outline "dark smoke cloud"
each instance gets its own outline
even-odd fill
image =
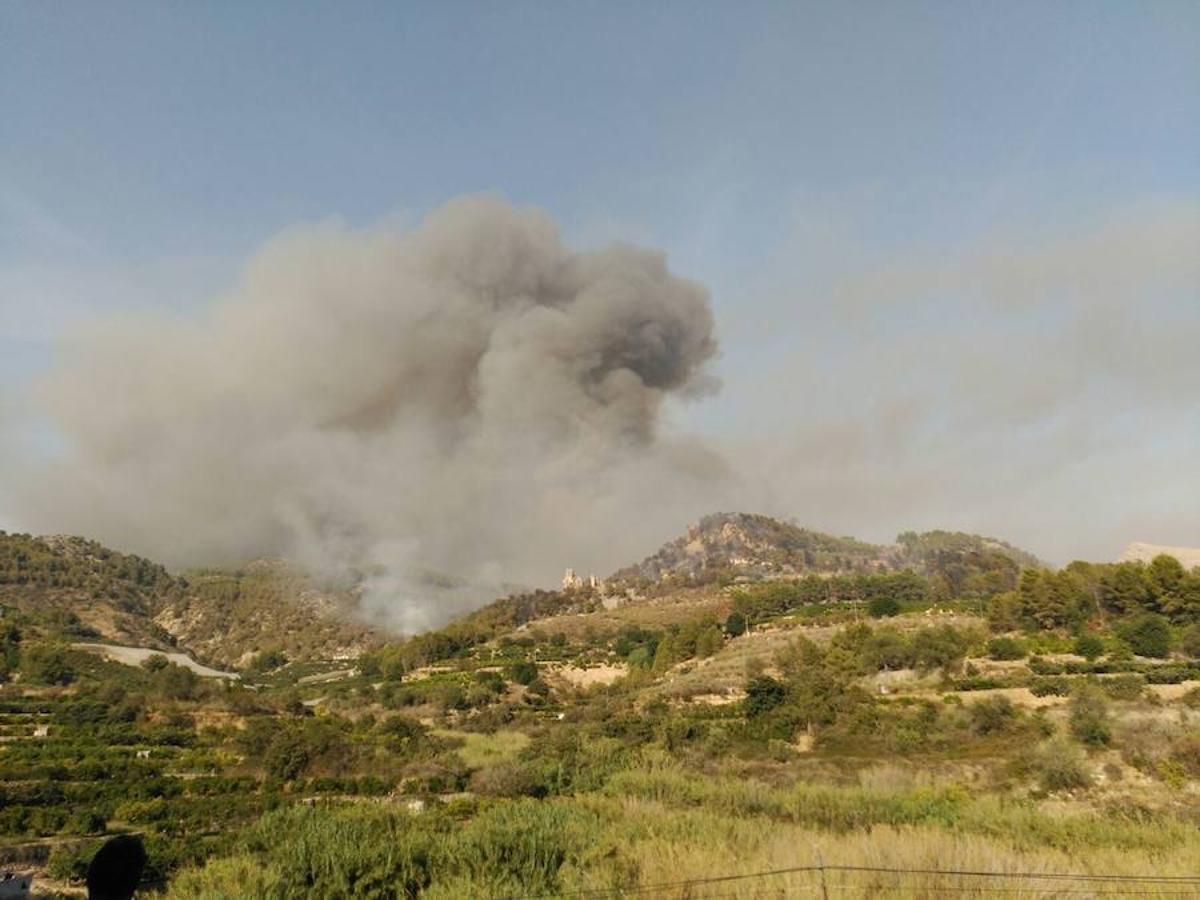
[[[660,436],[663,400],[700,394],[714,387],[705,366],[717,352],[709,300],[702,287],[672,275],[662,254],[626,245],[585,253],[569,251],[546,215],[488,197],[449,202],[414,230],[351,231],[339,224],[295,229],[273,240],[249,263],[237,288],[194,318],[104,317],[75,332],[62,348],[61,363],[44,389],[44,400],[70,448],[64,457],[27,480],[23,509],[35,527],[82,532],[177,563],[239,560],[253,554],[284,553],[336,573],[354,565],[383,567],[370,601],[401,629],[419,627],[458,611],[430,599],[411,576],[427,570],[464,574],[477,583],[546,579],[566,565],[610,567],[623,563],[697,513],[694,486],[722,478],[722,463],[705,450]],[[463,605],[489,600],[482,586],[460,598]]]

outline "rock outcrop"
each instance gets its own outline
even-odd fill
[[[1200,548],[1174,547],[1157,545],[1141,542],[1135,542],[1128,545],[1121,557],[1121,561],[1134,561],[1149,562],[1158,555],[1166,555],[1174,557],[1187,569],[1200,567]]]

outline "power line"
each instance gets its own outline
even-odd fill
[[[541,900],[545,898],[573,898],[637,896],[659,891],[795,874],[810,874],[816,872],[839,872],[849,874],[863,874],[920,875],[936,877],[978,878],[1019,881],[1064,881],[1173,887],[1196,885],[1197,891],[1129,890],[1112,891],[1052,889],[1057,894],[1123,895],[1194,896],[1200,893],[1200,876],[1140,875],[1031,872],[1010,872],[979,870],[951,870],[827,864],[800,866],[746,873],[664,882],[629,888],[595,888],[566,893],[527,895],[523,900]],[[938,887],[922,886],[922,890],[937,892],[1011,893],[1015,888],[957,885],[952,887]],[[911,889],[900,885],[894,886],[872,885],[873,890],[898,891]],[[847,890],[858,886],[829,884],[830,889]],[[514,896],[506,900],[522,900]]]
[[[1006,879],[1052,879],[1086,881],[1106,881],[1164,883],[1200,883],[1200,875],[1190,876],[1175,876],[1100,874],[1043,873],[964,870],[915,869],[846,865],[825,865],[825,869],[832,871],[943,875],[999,878]]]

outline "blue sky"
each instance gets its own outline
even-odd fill
[[[837,431],[847,398],[788,409],[797,382],[806,395],[828,394],[826,378],[854,379],[867,417],[876,384],[894,382],[875,348],[928,322],[962,325],[945,339],[959,343],[981,322],[1016,341],[1078,311],[1062,303],[1019,321],[966,302],[993,247],[1019,270],[1043,248],[1106,247],[1169,226],[1187,242],[1200,191],[1200,7],[1194,2],[928,3],[38,3],[0,5],[0,367],[12,404],[52,366],[56,336],[79,316],[121,309],[196,309],[227,288],[263,241],[291,226],[338,217],[360,227],[391,219],[414,220],[455,195],[488,190],[547,210],[576,244],[625,239],[665,249],[674,269],[710,287],[722,342],[722,395],[676,412],[677,422],[732,445],[752,431],[777,446],[817,439],[792,433],[803,419]],[[959,411],[976,401],[944,396],[936,377],[959,381],[962,357],[909,382],[911,400],[942,392],[896,465],[902,481],[941,427],[971,440]],[[1187,264],[1147,298],[1137,285],[1157,264],[1139,256],[1115,305],[1143,302],[1192,328],[1197,291]],[[891,502],[842,515],[821,499],[813,517],[858,531],[907,510],[918,525],[946,519],[967,494],[923,507],[898,488]],[[1077,544],[1096,553],[1160,520],[1135,500],[1164,488],[1131,482],[1105,515],[1122,523]],[[962,525],[1014,529],[1033,541],[1054,542],[1001,497],[969,494],[978,514],[956,516]],[[1192,444],[1178,417],[1196,413],[1195,405],[1174,406],[1155,446],[1183,472]],[[1090,392],[1112,375],[1127,396],[1120,416],[1146,416],[1144,370],[1132,382],[1107,368],[1089,380]],[[1070,419],[1095,439],[1095,409],[1082,399],[1038,421],[1061,437]],[[34,405],[11,430],[26,446],[51,447],[55,429]],[[1158,537],[1200,542],[1195,515],[1172,509]],[[1042,492],[1069,506],[1077,470]],[[786,501],[801,519],[814,488],[805,482]],[[838,299],[849,289],[871,311],[866,322]],[[1062,295],[1061,276],[1032,289],[1043,299]],[[871,275],[906,272],[905,289]],[[877,312],[905,297],[899,315]],[[1180,383],[1199,373],[1181,362]],[[1061,540],[1048,553],[1077,549]]]

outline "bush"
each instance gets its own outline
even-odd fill
[[[149,672],[157,672],[167,668],[171,663],[165,655],[160,653],[154,653],[145,658],[141,663],[141,667]]]
[[[1115,700],[1138,700],[1144,692],[1147,681],[1146,676],[1129,673],[1103,679],[1099,683],[1106,695]]]
[[[511,762],[504,762],[480,769],[473,774],[470,781],[471,790],[478,794],[486,796],[515,797],[540,797],[547,793],[545,788],[534,774],[527,767]]]
[[[747,716],[751,718],[762,716],[781,705],[786,697],[786,689],[782,683],[768,676],[760,676],[749,680],[746,689],[747,695],[744,701],[744,708]]]
[[[463,829],[453,849],[453,863],[479,883],[518,886],[521,894],[555,893],[560,869],[587,849],[594,849],[594,834],[598,829],[599,821],[595,814],[580,808],[532,800],[523,800],[499,805],[483,812]]]
[[[1006,660],[1016,660],[1024,658],[1027,654],[1026,646],[1020,640],[1009,637],[997,637],[989,641],[987,646],[989,658],[999,661]]]
[[[528,661],[522,661],[508,666],[506,672],[508,678],[515,683],[523,685],[531,685],[538,677],[538,667],[536,663]]]
[[[107,823],[104,816],[100,812],[90,809],[80,809],[71,814],[64,825],[64,831],[70,834],[83,835],[89,835],[102,834],[106,831]]]
[[[1093,661],[1099,658],[1105,651],[1104,641],[1096,634],[1089,632],[1078,637],[1075,642],[1074,649],[1076,654],[1083,657],[1089,661]]]
[[[1033,768],[1042,789],[1047,792],[1085,788],[1091,785],[1091,778],[1086,768],[1085,761],[1079,751],[1068,743],[1061,740],[1054,740],[1043,745],[1034,757]]]
[[[981,700],[971,705],[968,710],[972,728],[977,734],[984,735],[995,733],[1001,733],[1010,729],[1017,717],[1017,711],[1014,705],[1007,697],[997,696]]]
[[[875,618],[883,618],[892,617],[900,613],[901,607],[899,602],[893,597],[889,595],[880,595],[872,598],[868,605],[868,611],[871,616]]]
[[[1120,634],[1135,654],[1146,657],[1159,658],[1166,658],[1170,653],[1171,635],[1170,625],[1164,617],[1153,613],[1145,613],[1125,624],[1120,630]]]
[[[1200,659],[1200,624],[1194,624],[1184,630],[1180,637],[1180,650],[1191,659]]]
[[[1145,673],[1145,680],[1151,684],[1177,684],[1196,678],[1198,673],[1196,667],[1184,665],[1163,665],[1147,669]]]
[[[1194,733],[1184,737],[1175,743],[1171,750],[1170,757],[1187,775],[1193,778],[1200,777],[1200,735]]]
[[[1070,681],[1063,677],[1039,677],[1033,679],[1030,684],[1030,690],[1033,695],[1038,697],[1049,696],[1068,696],[1071,691]]]
[[[261,673],[269,672],[287,665],[289,661],[283,650],[277,649],[264,650],[252,658],[247,668],[251,671]]]
[[[1072,735],[1083,744],[1093,747],[1107,746],[1111,741],[1111,729],[1109,724],[1107,705],[1103,691],[1093,684],[1083,684],[1075,691],[1070,704],[1069,725]]]

